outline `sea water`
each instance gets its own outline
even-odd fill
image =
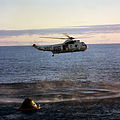
[[[120,44],[90,44],[85,52],[78,52],[72,53],[56,54],[53,58],[51,52],[45,52],[36,50],[32,46],[28,46],[0,47],[0,109],[0,120],[26,120],[24,119],[37,120],[41,119],[48,120],[63,120],[67,119],[71,120],[90,119],[104,119],[102,120],[111,119],[120,119],[119,114],[120,114],[119,110],[120,106],[119,102],[120,94]],[[32,98],[37,104],[41,104],[41,109],[37,111],[28,113],[16,110],[20,107],[20,105],[26,97]]]
[[[65,53],[61,54],[56,54],[53,58],[51,52],[47,52],[39,51],[35,49],[31,46],[15,47],[0,47],[0,83],[19,83],[23,82],[26,83],[30,83],[40,81],[67,81],[94,82],[100,82],[115,83],[120,82],[120,44],[99,44],[97,45],[88,45],[88,49],[84,52]]]
[[[90,44],[85,52],[78,52],[70,53],[56,54],[53,58],[51,52],[38,51],[31,46],[20,46],[0,47],[0,90],[1,88],[0,95],[1,95],[0,102],[13,102],[17,101],[20,102],[26,97],[32,97],[36,100],[40,102],[50,102],[75,100],[98,99],[119,96],[120,74],[120,44]]]

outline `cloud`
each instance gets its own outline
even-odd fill
[[[58,44],[64,42],[62,39],[58,40],[54,39],[46,39],[40,38],[40,36],[42,37],[46,36],[51,37],[66,37],[61,34],[66,33],[67,33],[76,38],[76,39],[80,39],[80,40],[85,42],[87,44],[105,44],[120,43],[120,24],[115,24],[113,25],[103,25],[85,26],[74,26],[66,28],[62,28],[46,29],[22,30],[0,30],[0,46],[16,46],[27,45],[31,45],[34,43],[38,44],[39,45],[43,45]]]
[[[75,26],[66,28],[62,28],[46,29],[41,29],[25,30],[0,30],[0,37],[16,36],[25,35],[33,35],[35,34],[40,35],[55,34],[61,34],[65,33],[72,34],[87,34],[102,33],[116,33],[120,32],[120,24],[114,24],[112,25],[99,25],[83,26]]]

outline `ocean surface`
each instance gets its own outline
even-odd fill
[[[0,109],[0,115],[1,115],[0,119],[17,119],[15,120],[24,119],[39,119],[41,115],[42,119],[48,119],[47,116],[54,117],[50,119],[78,119],[80,118],[86,119],[90,118],[90,115],[94,115],[90,119],[94,119],[99,117],[105,119],[110,117],[117,118],[120,113],[119,111],[120,105],[114,105],[111,109],[111,107],[105,103],[106,107],[100,103],[99,105],[94,104],[92,107],[87,107],[81,106],[82,103],[87,102],[100,100],[111,99],[115,99],[120,97],[120,44],[90,44],[85,52],[66,53],[62,54],[56,54],[53,58],[51,52],[45,52],[36,50],[32,46],[28,46],[0,47],[0,103],[4,105]],[[30,97],[36,102],[42,104],[42,107],[39,112],[31,114],[31,116],[24,113],[21,113],[16,110],[19,105],[26,97]],[[70,108],[73,111],[70,114]],[[17,104],[17,106],[11,104]],[[95,111],[99,109],[100,111]],[[8,107],[6,106],[8,103]],[[109,114],[105,113],[108,112]]]

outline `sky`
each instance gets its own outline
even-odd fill
[[[90,25],[94,25],[113,24],[119,24],[120,22],[120,15],[119,13],[120,9],[119,4],[120,6],[120,0],[0,0],[0,29],[15,29],[31,29],[50,28],[55,28],[71,26]]]
[[[38,30],[36,29],[42,30],[43,28],[43,31],[48,29],[52,30],[54,28],[67,28],[83,26],[104,25],[112,25],[115,27],[117,24],[119,27],[120,21],[120,15],[119,13],[120,9],[119,4],[120,6],[120,0],[0,0],[0,46],[4,45],[18,45],[20,40],[24,40],[23,44],[19,44],[22,45],[27,44],[27,39],[30,38],[32,42],[35,37],[37,40],[38,34],[39,36],[41,32],[36,34],[36,38],[35,35],[29,33],[30,31],[27,33],[28,37],[27,38],[24,34],[22,37],[21,32],[17,37],[17,42],[14,42],[14,44],[13,43],[13,38],[17,36],[16,35],[15,31],[14,31],[14,35],[12,30],[20,30],[23,32],[27,32],[23,30]],[[12,35],[8,34],[8,36],[6,30],[12,31]],[[118,35],[117,36],[117,40],[114,42],[116,43],[120,43]],[[58,33],[52,32],[56,35]],[[113,33],[115,36],[115,31]],[[66,31],[66,33],[69,33],[69,32]],[[112,43],[114,43],[113,39]],[[103,42],[101,43],[105,43],[107,42]],[[73,34],[71,31],[70,33]],[[79,34],[78,31],[77,34]],[[112,34],[111,31],[110,34]],[[62,33],[61,31],[60,34]],[[2,35],[5,34],[4,36]]]

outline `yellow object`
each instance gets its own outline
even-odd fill
[[[36,103],[30,98],[26,98],[23,102],[21,106],[18,110],[25,111],[36,110],[40,109],[40,104],[36,105]]]

